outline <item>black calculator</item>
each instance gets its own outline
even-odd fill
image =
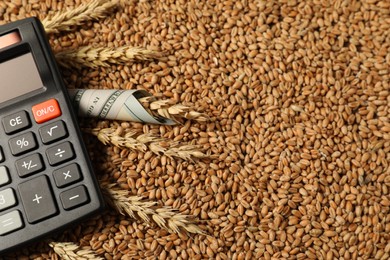
[[[0,254],[23,244],[36,241],[75,222],[99,212],[103,206],[103,199],[97,182],[67,93],[42,25],[37,18],[29,18],[0,26],[0,181]]]

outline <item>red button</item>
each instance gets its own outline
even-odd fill
[[[51,99],[36,105],[32,107],[32,111],[34,116],[35,121],[40,124],[50,120],[54,118],[58,117],[62,114],[58,103],[56,99]]]

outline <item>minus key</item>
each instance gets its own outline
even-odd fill
[[[63,207],[65,210],[69,210],[80,206],[86,204],[89,200],[87,189],[82,185],[63,192],[60,195],[61,202]]]

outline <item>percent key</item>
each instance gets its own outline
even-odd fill
[[[12,155],[19,155],[35,149],[37,146],[36,140],[34,135],[32,132],[28,132],[13,138],[9,140],[9,144],[11,151]]]

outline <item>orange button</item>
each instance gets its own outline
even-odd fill
[[[40,124],[50,120],[59,116],[62,114],[58,103],[56,99],[51,99],[36,105],[32,107],[32,111],[34,116],[35,121]]]

